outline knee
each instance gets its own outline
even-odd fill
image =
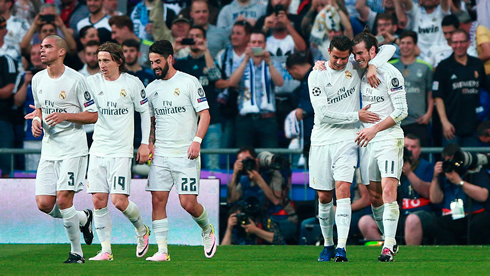
[[[112,198],[112,202],[115,207],[122,212],[123,211],[128,207],[129,203],[129,201],[127,197],[123,196],[116,196]]]
[[[194,201],[185,199],[184,199],[180,201],[182,208],[186,210],[189,213],[194,213],[196,205]]]
[[[332,200],[332,194],[330,193],[319,193],[318,195],[318,199],[320,203],[325,204],[330,203]]]
[[[373,223],[375,228],[376,227],[377,227],[375,222],[373,218],[369,215],[364,215],[359,219],[358,226],[361,231],[362,232],[366,231],[365,230],[370,228],[373,227]]]
[[[421,230],[422,227],[420,219],[416,214],[411,214],[407,216],[405,223],[405,231],[406,233],[410,232],[414,230]]]
[[[48,214],[53,210],[54,206],[54,202],[48,202],[41,200],[37,199],[39,200],[36,200],[38,209],[43,212],[47,214]]]
[[[58,196],[57,199],[57,203],[59,207],[61,210],[69,208],[73,205],[72,199],[68,197],[62,196]]]
[[[101,209],[107,207],[107,198],[105,198],[102,196],[95,194],[94,194],[92,198],[92,201],[95,209]]]

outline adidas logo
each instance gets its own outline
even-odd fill
[[[103,91],[101,91],[97,94],[99,95],[103,95],[104,94]]]
[[[332,85],[333,84],[329,83],[325,86],[328,87],[332,87]]]
[[[450,79],[457,79],[457,76],[454,74],[453,74]]]

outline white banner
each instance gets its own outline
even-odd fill
[[[0,243],[67,243],[68,239],[61,219],[56,219],[38,210],[35,200],[35,179],[0,179]],[[167,212],[169,223],[168,244],[202,245],[201,229],[181,206],[174,187],[170,194],[167,206]],[[219,179],[201,179],[198,200],[207,210],[210,222],[215,226],[216,237],[219,237]],[[112,204],[109,197],[109,208],[113,226],[112,231],[112,244],[136,244],[136,232],[130,221],[118,210]],[[139,208],[145,224],[152,228],[151,213],[151,193],[145,191],[147,179],[133,179],[131,183],[131,194],[130,198]],[[77,210],[93,209],[92,196],[83,191],[75,195],[74,205]],[[152,244],[156,243],[153,234],[149,239]],[[94,243],[99,243],[97,236],[94,232]]]

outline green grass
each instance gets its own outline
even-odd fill
[[[490,246],[440,247],[416,247],[402,246],[393,263],[379,263],[377,260],[381,247],[355,246],[348,246],[349,263],[336,263],[332,262],[320,263],[316,261],[321,249],[320,247],[306,246],[220,246],[212,259],[205,259],[202,247],[184,246],[169,246],[172,261],[164,263],[145,262],[144,258],[135,258],[135,245],[113,245],[114,262],[98,262],[88,261],[84,264],[62,264],[68,256],[69,245],[27,245],[1,244],[0,249],[0,275],[192,275],[347,275],[488,275],[490,271]],[[99,245],[83,246],[86,259],[95,255],[99,249]],[[151,245],[147,256],[151,256],[156,251],[156,245]]]

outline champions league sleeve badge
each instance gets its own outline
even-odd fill
[[[87,91],[84,92],[84,97],[86,101],[84,104],[84,107],[87,107],[93,104],[94,104],[94,99],[91,99],[91,94]]]
[[[197,99],[198,104],[199,103],[207,101],[203,88],[198,88],[198,92],[197,90],[199,96],[201,97]]]
[[[144,89],[143,88],[140,92],[140,95],[142,99],[140,102],[140,105],[142,105],[148,102],[148,99],[146,97],[146,93]]]
[[[318,87],[314,87],[312,90],[312,94],[315,96],[319,96],[321,93],[321,89]]]
[[[399,85],[399,80],[397,78],[393,78],[391,81],[392,86],[394,87],[398,87]]]

